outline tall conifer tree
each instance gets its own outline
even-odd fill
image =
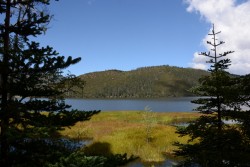
[[[212,36],[212,42],[208,41],[207,44],[212,46],[212,53],[208,52],[203,52],[199,55],[205,56],[211,59],[207,63],[211,64],[209,71],[210,71],[210,75],[200,78],[198,86],[191,90],[201,98],[192,102],[200,105],[196,110],[204,114],[195,121],[191,122],[188,127],[179,129],[178,132],[181,136],[189,135],[190,137],[188,144],[175,143],[180,149],[176,151],[176,155],[187,157],[185,162],[179,166],[192,166],[196,165],[201,166],[226,166],[224,167],[233,166],[249,166],[250,146],[249,139],[243,134],[238,125],[233,125],[225,124],[224,121],[230,117],[233,121],[237,118],[232,114],[237,113],[243,113],[241,107],[242,103],[248,101],[244,97],[247,92],[243,89],[244,85],[242,81],[247,79],[242,79],[225,71],[229,66],[231,62],[228,58],[224,58],[229,54],[234,52],[233,51],[229,51],[222,53],[217,53],[217,47],[225,43],[221,41],[218,42],[217,35],[221,32],[215,32],[213,24],[212,31],[209,35]]]
[[[63,76],[61,72],[64,69],[79,62],[81,58],[76,58],[60,56],[51,46],[41,47],[39,43],[31,40],[44,33],[48,24],[52,17],[44,10],[46,6],[50,4],[50,0],[0,0],[0,14],[4,21],[0,23],[0,117],[0,164],[5,167],[12,166],[23,163],[36,163],[42,166],[48,161],[55,159],[59,151],[50,152],[52,148],[61,148],[50,140],[61,127],[74,125],[77,121],[88,120],[94,114],[100,111],[85,112],[76,110],[69,111],[70,106],[66,105],[63,100],[58,99],[68,88],[63,88],[61,83],[65,83],[69,78]],[[46,115],[43,111],[47,111]],[[76,79],[71,77],[70,79]]]
[[[192,102],[194,103],[202,105],[195,110],[208,114],[217,113],[217,123],[218,129],[222,129],[222,119],[223,113],[228,105],[227,96],[229,92],[232,87],[233,82],[230,82],[231,78],[228,72],[225,71],[231,63],[230,59],[225,58],[228,54],[233,53],[233,51],[229,51],[222,53],[218,53],[218,47],[226,42],[222,41],[218,42],[217,35],[222,32],[215,32],[214,25],[212,26],[212,32],[207,35],[212,36],[212,41],[207,41],[207,44],[211,46],[211,52],[201,52],[200,55],[207,57],[211,60],[206,62],[211,64],[209,71],[211,72],[211,75],[200,78],[199,83],[200,81],[200,85],[192,90],[197,95],[201,96],[205,96],[207,98],[201,98]]]

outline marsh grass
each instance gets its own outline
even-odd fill
[[[188,137],[184,137],[180,138],[176,133],[176,127],[172,126],[172,124],[196,119],[200,114],[191,112],[165,113],[152,113],[154,117],[149,117],[146,119],[152,119],[154,123],[150,130],[150,143],[148,140],[147,121],[145,121],[145,111],[115,111],[109,112],[105,111],[93,116],[91,120],[83,122],[78,122],[75,126],[68,128],[62,131],[62,135],[66,137],[79,140],[88,139],[92,139],[93,141],[92,145],[88,145],[85,149],[86,153],[93,154],[100,154],[103,152],[104,155],[109,152],[115,154],[119,154],[126,153],[129,155],[134,155],[140,157],[142,161],[148,162],[152,161],[157,162],[163,161],[165,158],[164,154],[172,154],[174,149],[178,149],[172,143],[177,142],[185,143],[188,139]]]

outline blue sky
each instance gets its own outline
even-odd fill
[[[39,36],[42,45],[50,45],[56,49],[60,54],[65,56],[82,57],[82,62],[67,69],[72,73],[78,75],[90,72],[113,69],[117,69],[126,71],[146,66],[167,65],[183,67],[192,67],[194,62],[194,53],[198,51],[207,51],[202,42],[211,27],[211,21],[196,8],[186,11],[194,2],[187,0],[185,4],[183,0],[72,0],[61,0],[58,2],[53,2],[49,7],[50,12],[54,17],[45,36]]]

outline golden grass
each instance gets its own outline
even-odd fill
[[[173,153],[173,150],[177,148],[172,144],[178,141],[184,143],[189,139],[185,137],[180,138],[176,133],[176,128],[170,125],[171,122],[180,122],[184,120],[191,120],[196,118],[201,114],[190,112],[182,113],[184,112],[168,113],[170,112],[162,113],[152,113],[154,117],[148,117],[146,121],[144,115],[146,111],[117,111],[109,112],[105,111],[107,112],[102,112],[92,117],[91,121],[82,122],[78,122],[75,126],[68,128],[61,132],[63,136],[71,138],[80,140],[84,139],[89,138],[93,139],[93,143],[86,148],[86,152],[90,152],[93,154],[100,154],[100,150],[106,153],[110,152],[111,153],[118,154],[127,153],[128,155],[132,155],[139,156],[142,161],[164,161],[164,153],[169,154]],[[146,129],[150,126],[150,130],[148,134]],[[150,140],[146,139],[150,138]]]

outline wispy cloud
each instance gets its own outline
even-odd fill
[[[219,52],[230,51],[230,50],[235,51],[234,53],[229,55],[230,60],[231,58],[232,64],[229,70],[230,72],[238,74],[246,74],[250,73],[250,16],[250,0],[245,1],[239,0],[184,0],[188,4],[187,11],[190,12],[195,12],[208,22],[215,24],[215,30],[222,31],[218,37],[220,39],[227,42],[219,48]],[[205,66],[205,62],[203,58],[199,58],[202,57],[195,52],[192,65],[193,67],[204,68]],[[203,45],[209,49],[205,41],[212,39],[206,35],[203,40]]]

